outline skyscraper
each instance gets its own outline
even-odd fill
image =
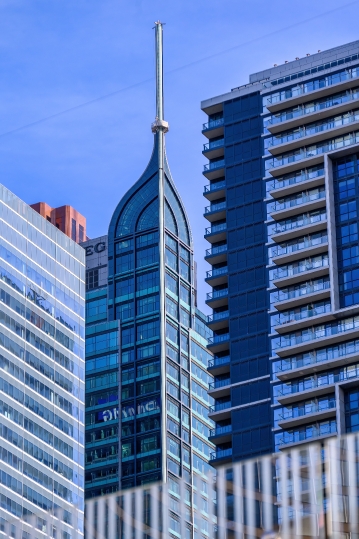
[[[211,225],[205,233],[212,246],[206,255],[213,268],[207,274],[207,281],[213,288],[206,302],[214,308],[210,326],[215,332],[209,348],[216,354],[208,369],[215,375],[214,387],[210,393],[216,400],[215,410],[211,417],[217,422],[212,438],[217,447],[216,465],[225,460],[245,458],[313,439],[358,430],[359,392],[358,345],[359,269],[358,217],[359,94],[359,41],[252,74],[249,84],[233,89],[230,93],[202,102],[202,108],[209,118],[202,131],[209,139],[202,152],[210,159],[203,170],[210,182],[203,195],[210,201],[205,214]]]
[[[30,519],[34,527],[48,536],[83,537],[84,479],[84,357],[85,251],[4,187],[0,186],[0,449],[0,528],[6,537],[26,537],[29,529],[26,522]],[[48,512],[55,513],[50,530],[44,520]]]
[[[206,325],[207,319],[196,307],[192,238],[188,219],[169,170],[164,143],[164,134],[169,130],[163,114],[162,65],[162,23],[156,23],[156,70],[157,98],[156,119],[153,125],[154,147],[148,166],[142,176],[126,193],[114,211],[107,236],[83,243],[87,254],[86,410],[86,497],[159,480],[169,482],[174,514],[179,492],[179,477],[186,479],[185,497],[189,504],[188,531],[193,525],[191,505],[194,476],[208,473],[210,452],[215,448],[207,439],[213,423],[207,417],[212,400],[207,393],[211,377],[206,371],[211,354],[205,349],[210,333]]]

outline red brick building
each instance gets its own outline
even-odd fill
[[[65,205],[54,209],[44,202],[41,202],[29,205],[36,211],[78,244],[88,239],[86,235],[86,218],[71,206]]]

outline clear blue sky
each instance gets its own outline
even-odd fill
[[[106,234],[112,212],[123,194],[140,176],[151,154],[152,140],[150,125],[154,118],[154,47],[153,22],[159,19],[165,23],[165,117],[171,123],[167,139],[167,152],[172,173],[189,215],[195,241],[195,257],[198,262],[199,306],[204,308],[205,285],[203,279],[207,264],[203,260],[206,243],[202,237],[206,223],[202,215],[206,200],[201,196],[206,179],[202,175],[203,166],[201,124],[207,119],[200,109],[200,101],[228,91],[232,88],[247,82],[250,73],[299,57],[358,39],[359,1],[339,0],[153,0],[0,0],[1,11],[0,26],[0,152],[1,182],[29,204],[43,200],[53,206],[71,204],[87,217],[89,237]],[[39,123],[22,127],[113,92],[113,95]]]

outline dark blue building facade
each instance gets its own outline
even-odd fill
[[[205,216],[210,223],[205,236],[211,245],[205,256],[212,267],[206,279],[213,289],[207,296],[207,302],[214,312],[209,318],[213,336],[208,346],[215,355],[208,368],[215,377],[209,393],[216,400],[211,417],[216,424],[211,437],[217,448],[213,465],[283,449],[291,445],[358,429],[356,417],[359,373],[357,362],[359,317],[358,168],[359,120],[359,41],[250,75],[250,84],[233,89],[230,93],[202,102],[202,110],[209,116],[202,133],[210,140],[204,146],[203,154],[210,160],[204,167],[204,176],[210,181],[203,192],[210,204],[205,210]]]

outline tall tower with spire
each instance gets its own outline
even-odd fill
[[[156,57],[156,115],[152,127],[154,142],[151,158],[143,174],[121,199],[114,212],[109,226],[108,237],[100,238],[100,253],[95,254],[96,240],[84,244],[88,252],[88,291],[88,312],[92,313],[87,328],[88,345],[87,362],[91,369],[87,371],[87,418],[86,489],[87,497],[94,496],[155,481],[168,481],[175,507],[180,478],[185,478],[185,498],[191,501],[194,478],[210,472],[210,454],[214,447],[208,440],[212,423],[208,416],[211,400],[207,393],[211,377],[206,371],[210,357],[206,347],[208,337],[207,318],[196,308],[192,236],[187,215],[171,175],[165,151],[165,137],[169,124],[164,120],[162,23],[155,22]],[[104,300],[107,307],[100,313],[90,306]],[[186,528],[192,529],[193,523],[190,511]],[[102,272],[96,282],[96,270]]]

